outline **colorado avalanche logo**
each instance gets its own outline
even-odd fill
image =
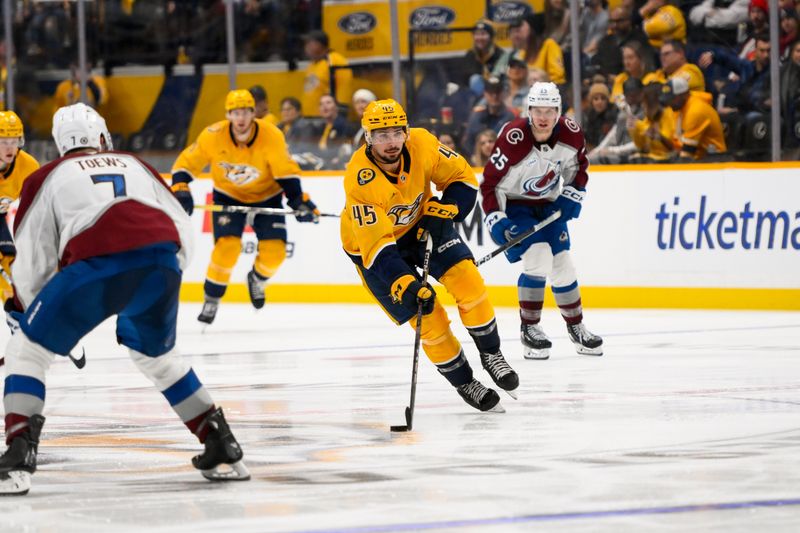
[[[395,226],[406,226],[413,222],[420,210],[423,195],[421,192],[412,204],[408,205],[395,205],[387,212],[387,216],[392,220]]]
[[[239,186],[252,182],[260,177],[260,172],[256,168],[249,165],[241,164],[232,164],[225,162],[220,162],[219,165],[224,169],[226,179]]]
[[[510,144],[515,145],[524,139],[524,135],[523,131],[519,128],[511,128],[506,134],[506,139]]]
[[[561,162],[554,164],[548,161],[547,167],[544,173],[538,176],[532,177],[527,179],[522,182],[522,190],[524,194],[531,196],[540,197],[545,196],[553,189],[558,186],[561,175]]]

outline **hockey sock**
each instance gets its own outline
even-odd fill
[[[456,356],[447,362],[436,363],[438,371],[450,382],[452,386],[457,387],[471,382],[473,378],[473,373],[471,367],[462,350],[460,350]]]
[[[208,410],[193,418],[185,422],[185,424],[190,431],[197,437],[200,443],[204,443],[209,432],[210,428],[208,427],[207,420],[208,415],[216,410],[215,405],[212,405]]]
[[[527,275],[522,273],[518,279],[518,295],[520,307],[520,317],[523,324],[536,324],[540,321],[543,304],[546,281],[545,277]]]
[[[566,286],[560,287],[552,286],[554,297],[563,317],[567,324],[576,324],[582,322],[582,307],[579,288],[577,281]]]
[[[5,415],[5,441],[7,445],[10,445],[11,441],[17,436],[25,432],[28,428],[28,423],[29,417],[27,416],[15,413],[9,413]]]
[[[273,239],[267,240],[258,240],[258,253],[253,266],[253,270],[262,278],[265,279],[273,277],[286,258],[286,244],[283,240]]]
[[[488,323],[480,326],[472,327],[467,327],[469,333],[481,353],[497,353],[500,348],[500,339],[496,325],[496,321],[493,317]]]

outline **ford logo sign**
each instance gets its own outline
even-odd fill
[[[455,19],[456,13],[450,8],[439,6],[428,6],[415,9],[411,14],[409,20],[411,27],[417,29],[434,29],[443,28],[452,23]]]
[[[509,23],[528,15],[530,11],[530,6],[519,2],[505,1],[492,6],[492,20],[499,23]]]
[[[359,35],[367,33],[376,27],[377,19],[373,14],[366,12],[356,12],[343,16],[338,20],[337,25],[340,30],[348,34]]]

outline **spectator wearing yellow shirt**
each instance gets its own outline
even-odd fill
[[[662,87],[660,99],[663,104],[674,109],[675,135],[678,141],[680,159],[694,160],[709,159],[709,155],[716,160],[721,159],[717,155],[727,152],[726,144],[720,118],[717,112],[711,104],[711,94],[704,92],[694,92],[689,90],[688,82],[681,78],[674,78]]]
[[[664,84],[670,80],[676,78],[681,78],[687,81],[690,91],[705,91],[705,81],[703,73],[698,66],[688,62],[686,58],[685,47],[682,42],[675,40],[669,40],[664,42],[660,49],[660,56],[662,68],[645,76],[642,82],[646,85],[650,83],[656,82]]]
[[[669,0],[648,0],[646,4],[640,8],[639,13],[643,20],[643,28],[649,39],[650,45],[658,49],[667,40],[674,39],[682,42],[686,42],[686,22],[683,14],[680,9],[669,3]]]
[[[349,64],[345,57],[329,48],[329,39],[327,34],[320,30],[314,30],[304,36],[305,43],[304,50],[310,62],[305,71],[304,87],[302,101],[302,108],[306,110],[317,109],[322,96],[326,94],[332,94],[338,104],[345,105],[349,102],[352,94],[352,71],[348,68],[333,68],[337,67],[345,67]]]
[[[80,102],[81,98],[80,91],[80,79],[77,65],[72,64],[70,70],[71,74],[69,79],[66,79],[59,83],[54,94],[54,99],[57,109]],[[87,77],[87,83],[86,87],[87,91],[87,104],[95,108],[108,102],[108,92],[105,80],[101,75],[95,75],[90,73]]]
[[[662,85],[655,83],[645,86],[643,93],[643,105],[645,117],[639,121],[632,116],[628,117],[627,124],[630,135],[638,150],[628,161],[632,163],[669,163],[675,154],[674,142],[675,124],[673,110],[669,107],[664,107],[660,101]]]
[[[529,68],[537,68],[546,71],[550,80],[558,85],[563,85],[566,81],[562,50],[556,41],[551,38],[544,38],[544,21],[541,15],[528,16],[521,28],[527,27],[528,33],[525,48],[516,51],[515,57],[525,60]]]

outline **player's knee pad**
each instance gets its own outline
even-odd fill
[[[163,355],[152,357],[132,349],[129,349],[130,356],[137,367],[159,390],[163,391],[175,383],[181,378],[186,375],[190,368],[188,364],[180,356],[175,349],[171,350]]]
[[[522,256],[523,262],[523,273],[529,276],[536,277],[548,277],[551,273],[553,266],[553,256],[550,246],[546,243],[533,243]]]
[[[554,256],[552,262],[553,266],[551,276],[551,282],[553,287],[565,287],[575,283],[577,279],[575,269],[570,255],[568,251],[562,251]]]
[[[461,350],[461,346],[459,342],[455,337],[450,328],[450,322],[444,309],[437,299],[434,309],[432,313],[423,317],[421,329],[421,339],[422,347],[429,359],[434,363],[440,363],[448,361],[457,356]],[[412,328],[416,328],[416,317],[409,322]]]
[[[225,236],[219,238],[215,243],[207,273],[207,278],[215,282],[226,285],[228,281],[241,251],[241,238],[234,236]]]
[[[454,297],[457,303],[462,322],[468,328],[486,324],[494,318],[494,311],[489,299],[484,281],[473,261],[464,259],[449,269],[439,280]]]
[[[44,383],[46,373],[55,356],[53,352],[30,340],[24,332],[19,330],[10,339],[5,352],[5,368],[7,376],[13,374],[29,376],[33,377]]]
[[[254,268],[257,273],[265,277],[269,278],[273,276],[286,258],[286,243],[282,240],[276,239],[258,240],[258,253],[254,263]]]

